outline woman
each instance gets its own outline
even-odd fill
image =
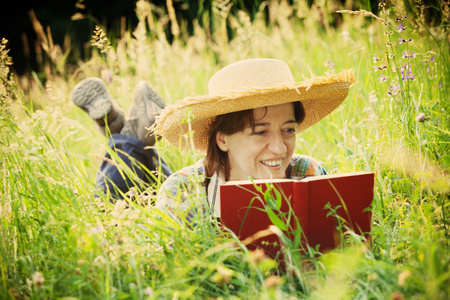
[[[151,129],[154,134],[164,137],[172,144],[185,148],[188,144],[207,154],[200,161],[169,176],[159,190],[156,206],[171,211],[185,211],[191,204],[192,194],[207,200],[207,204],[215,216],[220,216],[220,201],[217,188],[224,182],[234,180],[272,178],[291,178],[326,174],[325,169],[319,165],[317,161],[310,157],[294,153],[296,134],[304,130],[317,122],[339,106],[346,97],[354,76],[350,70],[332,76],[309,79],[301,83],[296,83],[289,68],[284,62],[274,59],[250,59],[233,63],[217,72],[209,81],[209,95],[185,98],[160,111]],[[186,118],[188,110],[193,118]],[[192,131],[194,135],[185,135]],[[124,150],[135,158],[134,154]],[[99,176],[103,180],[107,176]],[[114,108],[114,103],[109,106]]]

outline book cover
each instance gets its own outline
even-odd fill
[[[371,228],[371,213],[370,208],[373,198],[374,174],[367,172],[348,173],[308,177],[300,180],[288,179],[241,181],[228,182],[220,187],[221,207],[221,223],[231,230],[242,240],[253,236],[258,232],[267,229],[270,225],[274,225],[281,229],[291,240],[299,236],[298,231],[302,232],[300,245],[307,243],[313,247],[318,247],[320,251],[324,252],[339,246],[342,240],[342,233],[349,229],[368,238]],[[275,234],[256,240],[248,246],[250,250],[260,246],[270,255],[275,257],[280,248],[280,239]]]

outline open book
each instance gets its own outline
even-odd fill
[[[313,247],[318,246],[320,252],[325,252],[339,246],[342,241],[342,233],[349,229],[360,235],[364,235],[369,238],[371,227],[371,212],[370,208],[373,198],[374,174],[366,172],[348,173],[308,177],[299,180],[291,179],[258,180],[250,181],[232,181],[220,186],[221,208],[221,223],[231,230],[242,240],[255,235],[257,232],[267,229],[271,225],[278,226],[292,241],[301,232],[300,248],[307,243]],[[273,234],[257,240],[248,246],[250,250],[260,246],[270,255],[275,257],[280,248],[280,241],[277,235]]]

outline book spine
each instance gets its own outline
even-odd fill
[[[308,238],[309,228],[309,201],[310,203],[309,194],[309,182],[295,181],[293,185],[293,199],[292,203],[294,212],[297,217],[302,231],[302,241],[307,242]]]

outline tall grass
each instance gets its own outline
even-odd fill
[[[56,73],[44,84],[39,82],[30,90],[21,90],[8,72],[7,50],[2,43],[0,67],[1,122],[0,143],[1,199],[0,294],[3,299],[91,298],[120,299],[255,298],[368,299],[441,299],[448,298],[450,283],[448,173],[450,166],[449,137],[449,53],[448,8],[442,7],[443,27],[427,29],[419,17],[396,20],[406,15],[399,2],[394,8],[381,6],[379,18],[389,21],[387,26],[373,16],[342,14],[344,21],[337,29],[319,26],[320,14],[316,8],[297,10],[283,2],[270,2],[272,15],[268,27],[262,14],[256,14],[253,21],[243,11],[231,16],[227,2],[214,2],[214,10],[201,17],[215,19],[216,31],[206,32],[197,24],[191,37],[179,26],[180,31],[172,43],[168,43],[163,27],[168,17],[157,18],[145,0],[137,3],[138,27],[117,40],[109,41],[99,28],[95,34],[97,51],[88,61],[80,61],[75,71]],[[158,187],[149,187],[146,195],[135,192],[126,197],[140,200],[110,204],[107,199],[93,198],[95,173],[106,148],[106,139],[98,133],[89,117],[69,102],[70,91],[77,82],[87,76],[103,77],[111,93],[123,108],[129,108],[135,83],[144,78],[170,103],[187,96],[207,93],[207,80],[219,69],[230,62],[251,57],[274,57],[287,62],[297,80],[349,68],[356,70],[357,78],[346,101],[331,115],[298,136],[296,151],[317,158],[332,173],[366,170],[376,172],[372,243],[368,246],[357,236],[346,233],[349,247],[318,255],[313,249],[302,257],[295,249],[285,248],[285,254],[293,258],[282,268],[275,268],[277,263],[258,252],[249,252],[237,238],[217,233],[217,224],[199,215],[192,226],[180,224],[163,214],[137,202],[147,203]],[[197,161],[200,155],[193,151],[183,151],[161,141],[155,145],[174,171]],[[416,74],[413,80],[401,80],[405,74]],[[398,44],[399,38],[412,39],[410,43]],[[400,24],[407,28],[398,33]]]

